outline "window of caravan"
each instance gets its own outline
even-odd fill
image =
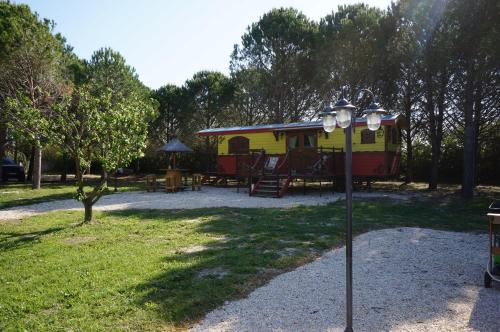
[[[304,147],[306,148],[310,148],[315,147],[315,139],[316,139],[315,135],[309,135],[305,134],[304,137]]]
[[[245,137],[241,136],[237,136],[230,139],[229,138],[228,144],[229,154],[248,154],[249,152],[249,139]]]
[[[298,136],[290,136],[288,139],[288,145],[289,149],[294,149],[299,147],[299,143]]]
[[[361,144],[374,144],[375,142],[375,132],[368,129],[365,129],[361,131]]]

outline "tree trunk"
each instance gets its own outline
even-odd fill
[[[413,174],[413,166],[414,162],[413,157],[413,145],[411,127],[411,121],[412,105],[410,92],[410,88],[407,88],[404,105],[405,109],[404,113],[406,118],[408,122],[408,126],[405,137],[406,143],[407,154],[406,165],[406,172],[405,183],[411,183],[414,181]]]
[[[27,177],[27,181],[31,182],[33,178],[33,170],[34,160],[35,150],[35,146],[32,146],[29,161],[28,172]]]
[[[107,187],[107,182],[108,176],[107,172],[103,169],[102,170],[100,182],[97,185],[91,192],[85,193],[84,190],[83,175],[82,171],[79,167],[79,163],[76,159],[77,170],[76,168],[76,174],[78,186],[78,194],[81,198],[82,202],[84,206],[85,213],[84,218],[84,223],[88,223],[92,221],[93,217],[92,209],[94,204],[97,202],[104,192]]]
[[[413,151],[412,140],[411,136],[409,132],[407,132],[406,139],[407,156],[406,165],[406,183],[412,183],[414,180],[413,175],[414,177],[413,164]]]
[[[426,97],[425,109],[429,117],[429,125],[431,149],[431,166],[429,174],[428,190],[437,190],[437,175],[438,163],[437,148],[436,121],[434,101],[434,90],[431,73],[428,70],[426,74],[425,99]]]
[[[42,151],[41,147],[37,146],[35,146],[34,161],[33,170],[33,174],[32,189],[40,189],[41,185],[41,171],[42,155]]]
[[[92,214],[93,211],[92,210],[93,206],[92,199],[86,199],[83,201],[85,213],[84,218],[84,223],[90,223],[92,220],[93,215]]]
[[[473,112],[474,116],[473,120],[474,124],[474,177],[473,187],[475,188],[478,184],[480,179],[480,166],[481,162],[480,147],[480,139],[479,141],[480,129],[481,117],[483,109],[482,98],[483,100],[483,82],[480,78],[476,83],[477,86],[474,97],[474,101]]]
[[[431,163],[430,175],[429,180],[429,184],[428,189],[433,190],[437,190],[438,180],[438,174],[439,154],[439,150],[438,152],[439,147],[437,146],[437,142],[432,142]]]
[[[464,114],[464,140],[463,163],[462,193],[462,197],[467,198],[473,198],[474,182],[474,159],[475,149],[474,145],[475,139],[475,134],[473,116],[473,78],[470,69],[467,74],[467,82],[465,87]]]
[[[3,158],[5,157],[5,150],[7,133],[6,132],[6,127],[4,123],[2,122],[0,122],[0,181],[3,181],[3,170],[1,166]]]
[[[66,183],[67,179],[67,168],[68,160],[66,152],[65,154],[64,152],[62,156],[63,162],[63,167],[62,169],[60,181],[63,183]]]

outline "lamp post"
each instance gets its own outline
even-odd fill
[[[345,129],[345,172],[346,212],[346,307],[346,325],[345,332],[353,332],[352,323],[352,249],[352,126],[353,111],[358,108],[343,97],[332,108],[329,104],[321,114],[323,121],[323,127],[326,132],[331,132],[338,126]],[[381,108],[378,103],[376,103],[374,94],[368,89],[362,89],[354,96],[358,96],[361,93],[366,92],[370,94],[372,101],[368,108],[363,112],[366,116],[367,124],[368,128],[373,131],[377,130],[381,124],[381,115],[388,113]]]

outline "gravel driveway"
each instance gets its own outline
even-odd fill
[[[331,194],[326,192],[321,196],[317,193],[289,195],[279,199],[273,198],[250,197],[242,189],[238,194],[235,188],[225,188],[203,187],[202,191],[185,191],[173,194],[167,194],[163,192],[129,192],[112,194],[103,197],[95,204],[95,210],[153,209],[188,209],[212,207],[266,208],[278,207],[284,208],[302,205],[322,205],[342,199],[346,196],[342,193]],[[4,209],[0,209],[0,220],[21,219],[33,215],[51,211],[83,209],[82,203],[71,199],[41,203]],[[354,194],[355,197],[385,197],[393,199],[408,200],[411,196],[398,194],[377,192],[369,193],[363,192]]]
[[[415,228],[402,228],[369,232],[357,237],[354,242],[354,331],[483,331],[487,332],[500,331],[500,287],[486,289],[482,287],[484,267],[487,259],[487,236],[481,235],[446,232]],[[193,327],[192,331],[343,331],[345,318],[345,247],[329,252],[316,261],[279,276],[263,287],[256,290],[245,299],[228,303],[222,307],[208,314],[200,324]]]

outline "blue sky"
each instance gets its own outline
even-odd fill
[[[121,53],[130,65],[135,68],[141,80],[150,88],[157,88],[168,83],[181,85],[196,72],[200,70],[217,70],[229,74],[229,60],[234,44],[239,43],[249,24],[258,20],[261,15],[275,7],[295,7],[312,19],[318,20],[337,8],[338,4],[347,4],[360,2],[353,0],[254,0],[249,1],[237,0],[142,0],[28,0],[16,2],[26,3],[42,17],[53,19],[57,24],[56,30],[64,35],[79,57],[88,58],[98,48],[108,46]],[[385,9],[390,4],[390,0],[368,0],[364,2]]]

